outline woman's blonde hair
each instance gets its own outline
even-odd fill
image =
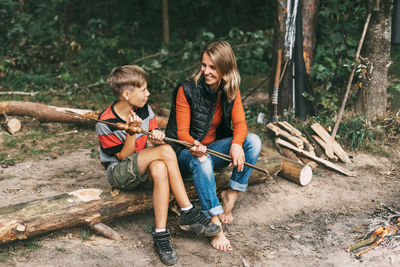
[[[143,69],[136,65],[127,65],[123,66],[120,66],[113,69],[108,77],[107,82],[111,88],[116,98],[119,99],[121,95],[124,90],[129,90],[142,87],[146,83],[148,83],[149,77],[147,73]]]
[[[224,85],[224,91],[226,94],[229,101],[231,101],[235,98],[236,94],[239,89],[240,81],[240,75],[238,71],[236,60],[234,53],[231,47],[228,42],[224,41],[217,41],[219,42],[214,42],[205,47],[201,54],[200,63],[202,60],[203,54],[207,53],[213,61],[215,65],[217,71],[220,75],[222,81]],[[199,70],[195,73],[191,77],[197,85],[202,75],[201,68],[201,64]]]

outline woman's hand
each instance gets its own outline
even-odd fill
[[[199,141],[195,140],[193,143],[193,148],[192,146],[189,150],[192,154],[193,155],[198,157],[202,157],[206,155],[206,153],[207,147],[201,144]]]
[[[163,138],[164,140],[165,136],[165,133],[159,130],[153,130],[150,136],[149,135],[149,140],[154,144],[164,144]]]
[[[237,167],[237,169],[240,173],[242,171],[244,167],[245,157],[244,151],[241,145],[234,143],[232,143],[230,150],[230,155],[232,158],[232,162],[230,163],[230,167],[231,166]]]

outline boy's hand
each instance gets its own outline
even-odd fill
[[[151,135],[149,136],[149,140],[154,144],[164,144],[163,138],[164,140],[165,136],[165,133],[159,130],[153,130]]]
[[[137,115],[136,114],[134,111],[130,110],[130,112],[128,116],[128,120],[127,122],[129,126],[140,127],[142,123],[142,119]]]

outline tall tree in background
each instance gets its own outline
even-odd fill
[[[367,60],[364,63],[367,67],[361,76],[359,94],[356,104],[356,113],[365,114],[367,118],[374,119],[385,115],[387,107],[387,77],[390,64],[390,53],[391,45],[390,41],[391,31],[391,16],[390,9],[393,1],[384,0],[380,1],[374,0],[375,6],[371,5],[370,9],[372,12],[371,20],[366,35],[363,57]]]
[[[316,19],[320,1],[318,0],[299,0],[298,3],[302,8],[303,39],[303,55],[307,74],[309,75],[311,67],[313,63],[316,43],[316,27],[317,23]],[[287,26],[288,10],[287,11],[288,2],[293,4],[294,0],[277,0],[277,18],[274,24],[274,54],[275,56],[280,48],[286,53],[288,48],[285,45],[285,38]],[[292,79],[293,75],[291,62],[288,62],[288,58],[283,58],[283,65],[284,70],[283,77],[280,85],[278,101],[279,112],[292,108],[293,102],[293,81]],[[275,72],[276,61],[276,57],[274,56],[273,69]]]
[[[165,43],[169,43],[169,25],[168,8],[168,0],[162,0],[162,11],[163,29],[163,40]]]

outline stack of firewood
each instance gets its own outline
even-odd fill
[[[321,164],[329,168],[337,171],[348,176],[354,176],[353,173],[340,166],[335,163],[339,160],[345,163],[351,162],[350,158],[340,145],[329,134],[319,123],[314,123],[311,127],[316,134],[312,136],[316,143],[310,142],[301,132],[286,121],[279,121],[267,124],[267,128],[274,132],[277,137],[275,143],[280,153],[285,156],[294,160],[301,162],[314,168]],[[323,152],[323,155],[317,156],[315,152],[317,148]]]

